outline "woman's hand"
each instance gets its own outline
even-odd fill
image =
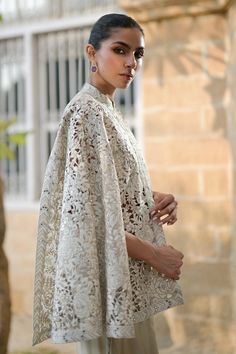
[[[153,197],[155,204],[154,208],[150,210],[150,214],[153,220],[159,222],[157,223],[161,225],[165,224],[170,225],[174,224],[177,220],[177,206],[178,204],[175,198],[172,194],[168,194],[156,192],[153,192]]]
[[[180,269],[183,263],[182,259],[184,257],[182,253],[171,246],[157,246],[126,231],[125,233],[126,237],[126,241],[127,249],[129,257],[136,259],[142,260],[157,270],[160,274],[164,274],[165,276],[173,279],[178,280],[180,276]]]
[[[149,264],[160,273],[165,275],[166,277],[174,279],[174,280],[178,280],[180,277],[181,271],[180,269],[183,264],[182,260],[184,256],[181,252],[169,245],[162,246],[158,246],[152,245],[152,250],[149,255],[148,259],[145,260]]]

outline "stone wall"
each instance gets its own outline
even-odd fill
[[[185,253],[185,263],[181,282],[183,287],[185,298],[185,306],[166,312],[157,322],[160,346],[172,348],[174,354],[178,346],[182,348],[181,353],[216,353],[232,354],[235,350],[235,298],[234,277],[233,228],[235,224],[234,192],[236,139],[235,132],[235,95],[236,91],[235,60],[236,46],[235,35],[236,23],[235,6],[230,8],[230,13],[206,13],[195,16],[184,15],[174,18],[173,13],[170,18],[148,21],[146,16],[143,25],[146,36],[146,51],[143,75],[143,97],[145,140],[145,152],[154,190],[174,193],[179,201],[179,218],[178,225],[166,228],[168,241]]]
[[[76,351],[75,344],[65,344],[59,345],[52,344],[48,341],[33,348],[32,345],[32,319],[33,297],[34,276],[36,241],[38,214],[38,210],[26,210],[7,210],[6,216],[7,229],[5,247],[9,262],[10,283],[12,304],[12,320],[9,344],[9,354],[19,352],[29,353],[36,352],[38,353],[47,349],[51,353],[74,354]]]
[[[5,246],[9,261],[10,281],[11,286],[12,308],[12,312],[17,315],[21,314],[30,315],[32,314],[32,297],[33,289],[34,267],[35,260],[36,238],[36,232],[38,213],[33,211],[9,211],[6,213],[7,221],[7,230]]]
[[[236,284],[235,280],[236,276],[236,237],[235,239],[236,231],[236,5],[235,3],[230,9],[228,18],[229,44],[229,54],[228,77],[228,85],[230,89],[230,101],[228,113],[229,119],[229,135],[231,146],[232,155],[233,163],[232,174],[233,192],[232,190],[233,214],[234,216],[232,224],[231,256],[231,279],[233,286],[232,305],[233,303],[232,311],[232,315],[234,327],[234,333],[236,333]],[[233,339],[234,339],[234,348],[236,348],[236,334]]]

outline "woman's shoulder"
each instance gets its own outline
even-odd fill
[[[78,131],[86,131],[86,135],[94,137],[95,135],[98,136],[104,129],[104,122],[105,112],[100,102],[86,92],[82,90],[77,93],[68,104],[65,109],[63,114],[60,124],[61,129],[65,129],[67,135],[69,131],[73,132]]]
[[[76,94],[68,104],[65,109],[64,112],[64,116],[69,115],[88,116],[92,115],[93,117],[96,113],[100,113],[104,111],[103,110],[102,106],[99,101],[98,101],[93,97],[86,92],[82,90]]]

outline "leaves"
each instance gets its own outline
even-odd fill
[[[11,149],[4,143],[1,143],[0,141],[0,159],[7,158],[11,160],[15,158],[15,152]]]
[[[24,145],[26,142],[26,137],[27,133],[19,133],[15,134],[9,135],[9,139],[8,137],[9,142],[13,143],[17,145]]]
[[[0,120],[0,133],[3,132],[7,133],[6,132],[6,131],[9,127],[13,125],[17,122],[16,118],[11,118],[13,119],[5,120]]]
[[[15,158],[15,151],[14,146],[24,145],[26,143],[26,139],[27,135],[30,132],[11,133],[7,130],[17,122],[16,118],[11,118],[13,119],[5,120],[0,120],[0,159],[6,158],[11,160]]]

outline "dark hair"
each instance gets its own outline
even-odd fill
[[[144,36],[144,32],[140,25],[132,18],[123,14],[111,13],[103,16],[96,21],[91,30],[90,36],[88,42],[88,43],[93,45],[93,46],[96,50],[100,50],[101,42],[107,39],[111,36],[112,32],[112,29],[119,28],[135,28],[139,30]]]

